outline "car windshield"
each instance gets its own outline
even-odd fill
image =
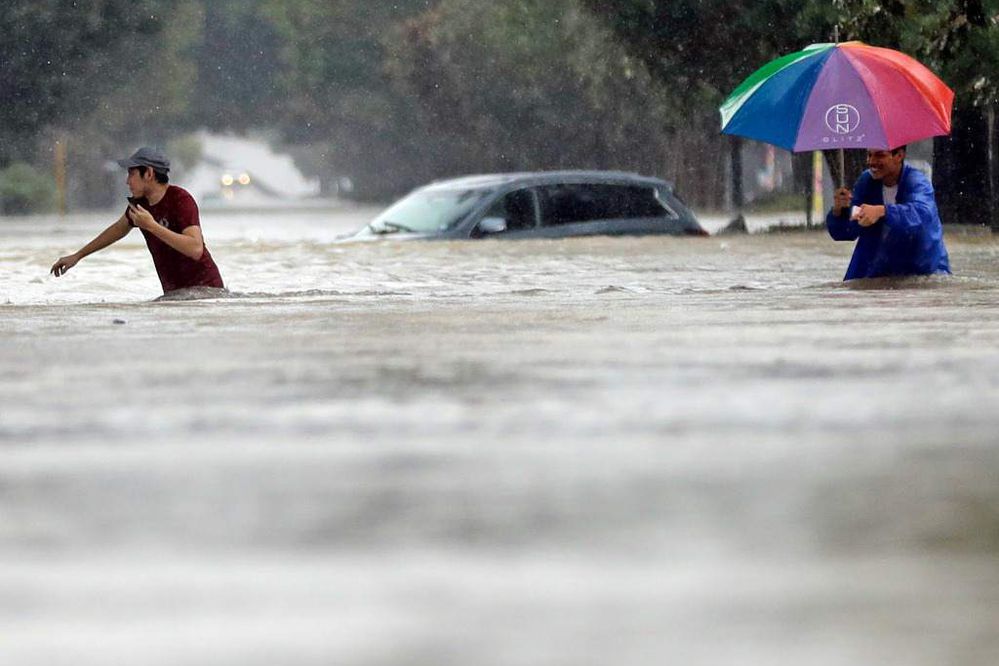
[[[468,214],[490,191],[486,189],[430,189],[413,192],[388,208],[372,221],[369,226],[374,233],[389,233],[397,231],[407,231],[423,233],[449,230],[462,221]]]

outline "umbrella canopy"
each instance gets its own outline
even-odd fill
[[[870,46],[861,42],[847,42],[838,44],[816,44],[768,63],[746,79],[721,106],[722,132],[770,143],[795,152],[844,148],[872,148],[889,149],[929,137],[950,134],[953,92],[927,68],[907,55],[890,49]]]

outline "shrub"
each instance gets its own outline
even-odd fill
[[[52,177],[25,163],[17,162],[0,171],[0,213],[7,215],[12,214],[24,214],[51,210],[54,202],[55,186]]]

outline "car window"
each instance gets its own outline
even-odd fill
[[[486,213],[484,217],[499,217],[506,220],[506,231],[531,229],[536,226],[536,216],[534,198],[532,191],[528,189],[522,189],[507,194],[496,201]]]
[[[542,225],[549,226],[588,221],[622,218],[665,217],[671,215],[659,200],[655,188],[650,186],[602,184],[559,184],[538,188],[541,207]]]
[[[479,189],[439,189],[433,188],[414,191],[391,206],[376,217],[371,224],[373,228],[397,226],[404,227],[406,231],[425,232],[447,231],[459,224],[490,191]]]

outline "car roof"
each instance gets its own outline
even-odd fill
[[[468,175],[460,177],[435,181],[418,189],[425,190],[482,189],[510,188],[563,183],[627,183],[654,186],[665,186],[672,191],[672,185],[664,180],[621,171],[579,170],[524,172]]]

